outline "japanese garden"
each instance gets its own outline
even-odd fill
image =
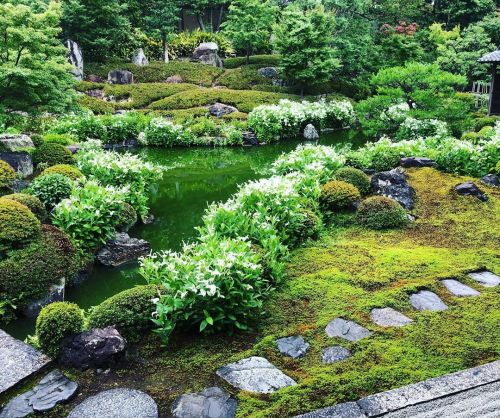
[[[494,417],[500,411],[500,0],[191,0],[0,0],[0,418],[239,418]]]

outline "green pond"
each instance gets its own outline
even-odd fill
[[[155,218],[153,224],[137,226],[129,231],[130,236],[146,239],[151,244],[153,251],[181,249],[183,242],[193,239],[196,235],[195,227],[199,225],[203,214],[208,204],[226,200],[235,192],[240,184],[266,175],[265,170],[281,153],[293,150],[300,143],[296,141],[286,141],[278,144],[252,147],[216,148],[183,148],[163,149],[151,148],[134,151],[147,161],[158,163],[167,168],[152,197],[150,206]],[[97,305],[110,296],[144,282],[138,272],[137,264],[133,263],[117,268],[107,268],[96,265],[88,280],[77,286],[66,289],[65,300],[74,302],[84,309]],[[366,141],[357,131],[338,131],[322,136],[320,143],[326,145],[351,143],[354,148],[362,144]],[[3,328],[13,336],[23,339],[28,335],[34,333],[35,320],[23,318],[12,322]]]

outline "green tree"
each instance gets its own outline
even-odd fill
[[[277,7],[273,5],[268,1],[254,0],[236,0],[231,4],[226,22],[223,23],[222,28],[224,34],[230,38],[237,49],[245,51],[246,57],[246,63],[249,64],[249,59],[250,55],[253,51],[269,42],[273,25],[276,19]]]
[[[60,31],[59,24],[61,16],[61,6],[54,1],[49,3],[43,12],[35,12],[28,5],[5,3],[0,4],[0,107],[11,110],[20,110],[32,112],[41,111],[62,112],[71,105],[75,97],[74,92],[72,88],[75,82],[71,72],[71,68],[66,59],[67,52],[58,37]]]
[[[295,5],[288,6],[283,12],[280,21],[275,30],[276,40],[276,46],[282,57],[279,66],[281,74],[288,80],[295,83],[300,89],[303,96],[305,86],[328,82],[332,77],[333,71],[339,68],[339,60],[334,57],[334,50],[331,44],[334,22],[334,17],[321,4],[317,4],[312,8],[303,9]]]
[[[119,5],[118,0],[63,0],[63,15],[61,24],[63,29],[63,36],[77,42],[81,47],[85,58],[92,61],[103,61],[107,58],[116,56],[125,57],[130,55],[131,33],[130,23],[125,15],[126,4]]]
[[[434,11],[435,19],[441,22],[445,22],[448,29],[459,24],[461,27],[465,27],[470,24],[478,21],[488,14],[494,12],[496,8],[495,0],[435,0],[434,5]]]

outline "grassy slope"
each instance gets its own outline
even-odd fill
[[[497,359],[500,349],[497,330],[500,319],[499,289],[482,287],[467,278],[465,272],[484,267],[500,273],[498,254],[500,250],[500,191],[482,186],[491,197],[486,205],[474,198],[454,196],[449,190],[463,179],[428,169],[410,170],[410,181],[417,191],[418,201],[415,213],[420,217],[412,227],[402,230],[375,232],[356,227],[331,227],[321,240],[294,252],[287,269],[288,278],[265,307],[267,311],[257,333],[230,337],[177,335],[168,347],[163,349],[153,336],[131,354],[125,368],[102,376],[90,371],[73,375],[81,385],[81,394],[73,404],[101,390],[118,386],[133,387],[147,391],[156,399],[165,417],[174,398],[187,391],[197,391],[211,385],[220,385],[238,397],[238,417],[287,417],[310,410],[361,397],[367,394],[389,389]],[[251,355],[263,355],[300,383],[271,395],[258,395],[235,391],[216,377],[215,372],[221,365]],[[325,337],[324,328],[329,321],[338,316],[354,320],[376,332],[369,338],[354,344]],[[391,306],[414,319],[414,323],[402,329],[383,329],[372,324],[368,316],[371,308]],[[421,287],[436,291],[449,306],[446,312],[416,312],[409,304],[408,295]],[[304,359],[294,360],[281,356],[275,349],[274,338],[302,334],[312,346]],[[478,297],[461,299],[451,296],[439,282],[439,278],[457,278],[482,292]],[[321,349],[331,345],[344,345],[354,354],[351,358],[333,365],[322,365]],[[70,410],[68,406],[60,406],[48,416],[61,417]],[[336,218],[336,223],[349,224],[350,216]]]

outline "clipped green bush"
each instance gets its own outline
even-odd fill
[[[41,174],[41,176],[52,174],[59,174],[69,178],[74,181],[76,181],[83,178],[83,174],[79,169],[74,166],[67,164],[58,164],[45,169]]]
[[[8,199],[0,199],[0,250],[18,246],[25,244],[39,235],[41,226],[39,221],[28,207],[16,201]]]
[[[357,218],[359,223],[371,229],[384,229],[401,227],[405,225],[408,221],[406,212],[401,205],[394,200],[390,198],[382,196],[372,196],[363,201],[358,209]]]
[[[71,164],[74,162],[72,153],[64,146],[57,143],[44,143],[39,147],[35,149],[32,155],[33,161],[37,165],[41,163],[47,164],[49,166],[60,164]]]
[[[64,146],[74,144],[76,141],[74,137],[72,135],[68,134],[63,134],[49,133],[44,135],[43,134],[42,140],[46,143],[54,143],[59,144]],[[41,146],[42,144],[38,145]]]
[[[281,59],[281,55],[255,55],[250,57],[249,64],[257,66],[260,68],[267,67],[277,67]],[[246,63],[246,57],[232,57],[224,59],[224,66],[228,69],[232,69],[244,66]]]
[[[37,318],[36,325],[36,334],[41,350],[55,359],[60,352],[62,340],[66,337],[83,331],[84,323],[84,317],[81,309],[76,304],[67,302],[55,302],[44,307]]]
[[[475,130],[478,131],[487,126],[494,127],[497,122],[500,121],[500,117],[490,116],[487,116],[475,119]]]
[[[115,110],[115,104],[110,102],[105,101],[95,97],[92,97],[86,94],[82,94],[78,99],[78,103],[81,107],[89,110],[96,114],[112,114]]]
[[[203,31],[198,29],[193,31],[181,32],[175,35],[169,44],[169,51],[175,56],[180,56],[191,57],[194,51],[200,43],[207,42],[216,42],[219,48],[218,54],[223,57],[228,56],[234,53],[234,50],[231,41],[223,34],[219,32],[215,32]]]
[[[60,283],[63,278],[70,284],[78,269],[77,252],[67,235],[56,227],[49,225],[42,225],[40,236],[24,248],[15,250],[9,252],[9,257],[0,261],[0,295],[20,308],[30,302],[46,295],[48,289],[51,285]]]
[[[6,162],[2,160],[0,160],[0,189],[8,187],[14,181],[16,177],[16,173],[14,169]]]
[[[47,212],[42,202],[37,197],[24,193],[14,193],[16,194],[5,195],[0,199],[7,199],[15,201],[29,208],[34,215],[36,216],[39,221],[44,222],[47,218]]]
[[[129,341],[136,342],[140,340],[146,332],[153,328],[152,314],[155,310],[155,306],[153,299],[159,296],[159,291],[157,286],[153,285],[144,285],[123,291],[107,299],[91,310],[88,320],[90,328],[103,328],[109,326],[115,326],[124,337]]]
[[[369,193],[371,187],[370,182],[370,177],[362,171],[358,169],[351,167],[345,167],[338,170],[335,174],[336,179],[349,183],[353,185],[357,188],[361,195],[365,195]]]
[[[127,231],[133,226],[137,223],[138,219],[137,213],[135,209],[128,203],[124,202],[122,209],[120,213],[120,220],[116,230],[123,231]]]
[[[65,175],[55,173],[53,174],[48,174],[37,177],[33,182],[28,190],[28,193],[40,199],[48,211],[50,211],[61,201],[69,197],[73,188],[73,181]]]
[[[323,208],[332,211],[343,210],[353,208],[354,204],[360,199],[360,191],[354,186],[348,182],[334,180],[329,182],[322,186],[321,190],[320,201]]]

